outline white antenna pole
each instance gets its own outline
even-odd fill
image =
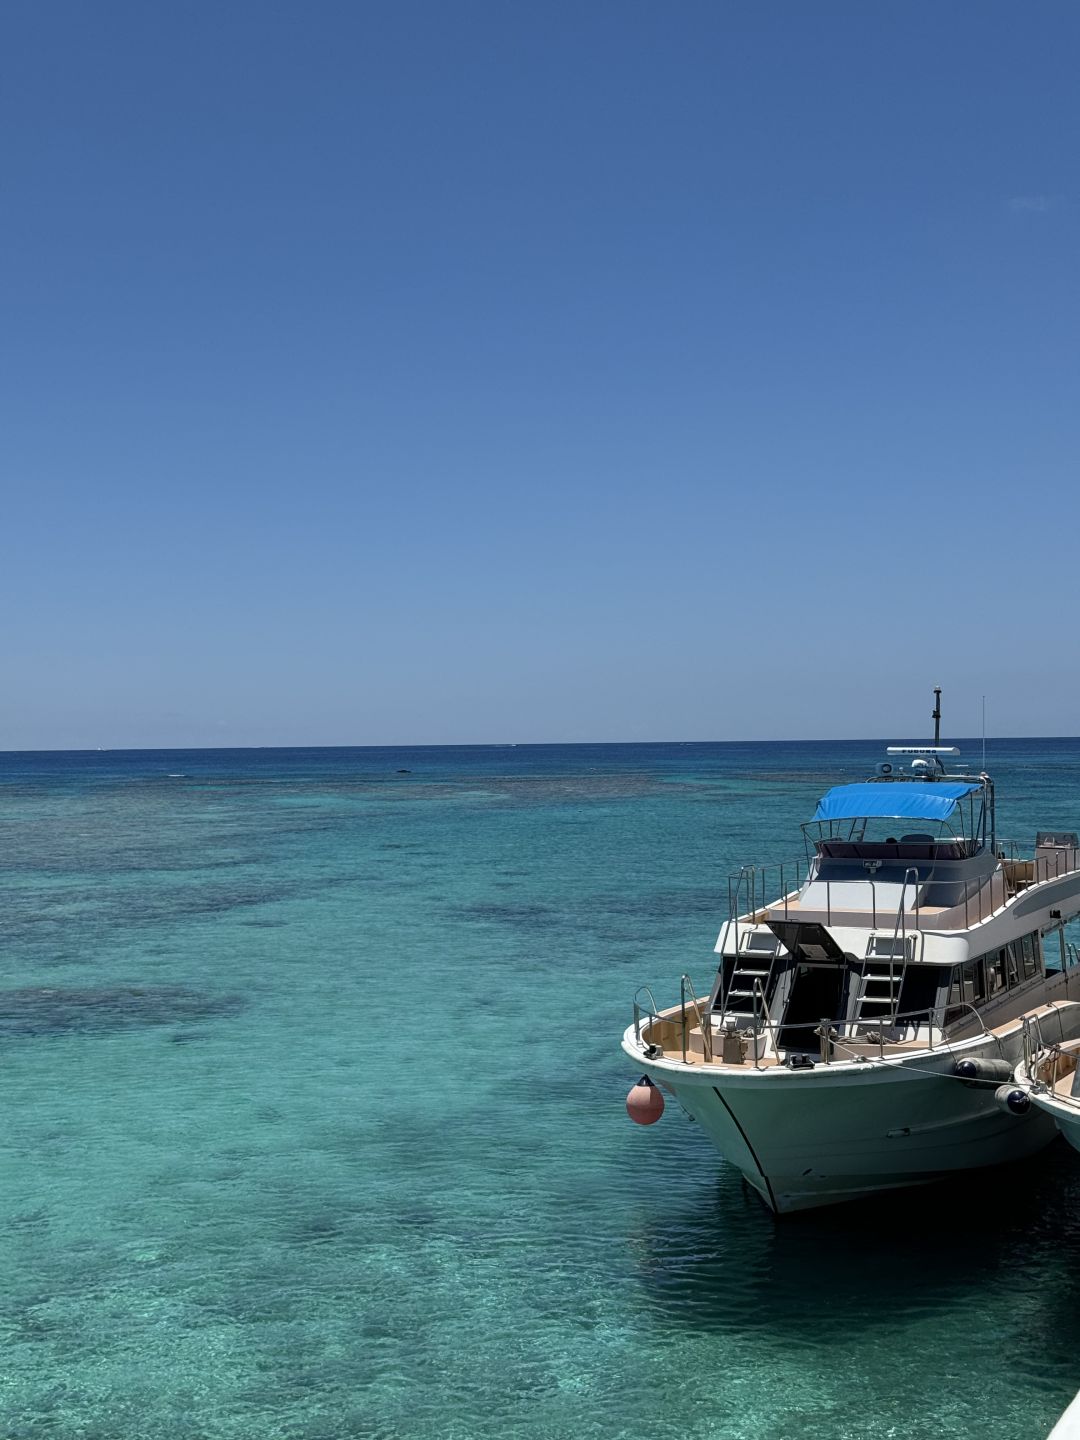
[[[984,773],[986,769],[986,698],[983,694],[982,701],[982,770]]]

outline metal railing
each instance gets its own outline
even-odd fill
[[[999,867],[990,874],[989,884],[980,884],[975,894],[978,900],[978,913],[976,923],[981,923],[995,913],[997,909],[1004,905],[1009,898],[1007,878],[1003,868]],[[969,928],[972,923],[972,896],[966,889],[963,900],[964,918],[964,928]],[[1001,895],[1000,902],[996,904],[994,899],[995,881],[999,884]],[[989,889],[988,906],[984,915],[984,899]]]
[[[744,917],[751,917],[772,906],[777,908],[782,902],[787,919],[789,897],[800,889],[808,874],[808,867],[804,858],[779,862],[769,862],[759,865],[747,865],[728,877],[729,920],[734,923],[737,948],[739,932],[739,920]],[[745,894],[745,905],[742,898]]]
[[[755,1024],[761,1024],[770,1041],[774,1055],[779,1055],[779,1032],[806,1031],[809,1038],[818,1038],[822,1063],[830,1064],[833,1049],[847,1049],[852,1059],[865,1052],[852,1047],[863,1045],[877,1045],[879,1059],[884,1059],[887,1047],[911,1046],[915,1040],[902,1041],[885,1037],[886,1030],[914,1028],[917,1034],[925,1025],[928,1039],[923,1047],[933,1053],[936,1049],[949,1048],[952,1042],[948,1032],[957,1026],[955,1013],[947,1026],[944,1021],[945,1014],[962,1009],[968,1011],[978,1021],[983,1038],[991,1035],[980,1012],[967,1002],[954,1002],[907,1012],[897,1012],[873,1021],[856,1022],[864,1027],[860,1034],[841,1033],[845,1028],[850,1032],[854,1027],[854,1022],[836,1021],[823,1018],[817,1021],[774,1024],[762,994],[763,1011],[760,1021],[755,1015]],[[786,1043],[781,1047],[789,1052],[798,1051],[799,1046]],[[755,1046],[755,1068],[761,1068]]]
[[[690,977],[684,973],[680,978],[680,1003],[683,1062],[687,1061],[687,1051],[688,1029],[686,1017],[686,996],[689,991],[694,1008],[696,1018],[702,1032],[703,1057],[707,1063],[712,1061],[712,1030],[711,1023],[707,1023],[701,1005],[696,996]]]
[[[858,1022],[825,1019],[797,1023],[774,1022],[763,987],[755,981],[753,1001],[752,1027],[737,1032],[748,1037],[753,1067],[760,1070],[770,1054],[777,1063],[781,1049],[799,1054],[800,1046],[790,1041],[791,1032],[806,1032],[808,1044],[816,1039],[821,1062],[827,1065],[833,1061],[836,1051],[846,1051],[848,1059],[867,1058],[866,1047],[876,1047],[878,1060],[884,1060],[888,1051],[909,1053],[912,1046],[932,1052],[952,1047],[960,1011],[967,1011],[978,1023],[980,1037],[992,1037],[981,1014],[971,1003],[954,1001]],[[714,1063],[713,1019],[719,1016],[704,1013],[689,976],[682,976],[680,1003],[665,1015],[657,1010],[649,987],[639,987],[647,992],[653,1009],[645,1010],[634,996],[634,1036],[645,1053],[663,1037],[659,1027],[674,1027],[684,1063],[689,1063],[691,1022],[696,1022],[702,1033],[702,1063]],[[886,1032],[914,1029],[915,1035],[906,1040]],[[918,1034],[926,1028],[926,1044],[918,1045]],[[645,1024],[650,1032],[647,1045],[642,1042]],[[781,1033],[789,1037],[781,1044]]]
[[[990,876],[989,883],[981,885],[974,896],[964,894],[964,929],[989,918],[1020,892],[1080,870],[1080,864],[1070,862],[1067,857],[1078,852],[1062,850],[1049,855],[1021,855],[1015,841],[1001,841],[997,846],[1001,863]],[[955,928],[939,917],[935,922],[935,928]],[[1017,867],[1030,867],[1030,874],[1017,872]],[[974,899],[978,901],[976,917]]]
[[[1080,1105],[1080,1097],[1055,1094],[1057,1085],[1067,1075],[1076,1073],[1079,1056],[1076,1040],[1047,1042],[1043,1033],[1042,1015],[1024,1016],[1022,1027],[1022,1059],[1024,1074],[1033,1087],[1051,1092],[1057,1099],[1075,1106]]]
[[[818,880],[804,860],[797,860],[745,866],[728,878],[729,920],[734,926],[736,946],[739,947],[739,925],[741,920],[752,920],[766,910],[782,911],[785,921],[791,918],[790,901],[807,879],[826,886],[826,924],[832,924],[831,879]],[[866,883],[870,885],[873,928],[877,928],[877,903],[876,886],[872,876],[866,876]],[[777,876],[774,887],[767,884],[770,872]]]
[[[728,878],[729,920],[734,926],[736,949],[739,948],[739,921],[748,919],[752,921],[765,910],[782,911],[785,920],[790,919],[790,901],[806,879],[825,886],[826,899],[825,910],[827,925],[832,923],[832,880],[819,878],[802,859],[745,866]],[[916,884],[914,910],[918,913],[920,902],[918,886],[922,883],[917,866],[906,869],[902,890],[905,897],[908,884]],[[872,928],[878,929],[877,887],[873,876],[868,874],[864,881],[870,886]],[[775,885],[768,885],[769,874],[776,876]],[[865,914],[864,909],[853,913]]]
[[[762,1031],[762,1021],[764,1021],[764,1031],[769,1037],[773,1045],[774,1053],[776,1053],[775,1031],[765,991],[760,982],[756,981],[753,986],[754,1046],[754,1062],[756,1068],[760,1068],[757,1040]]]
[[[1042,1055],[1047,1051],[1042,1034],[1041,1016],[1025,1016],[1022,1022],[1022,1030],[1021,1043],[1024,1072],[1029,1082],[1035,1084],[1039,1083],[1039,1068]]]
[[[663,1018],[660,1014],[651,988],[647,985],[640,985],[634,995],[633,1000],[633,1022],[636,1044],[642,1046],[642,1023],[645,1018],[658,1024],[662,1023]],[[651,1010],[645,1010],[639,1002],[639,998],[643,993],[647,995],[651,1006]]]
[[[995,839],[995,847],[998,859],[1024,863],[1033,863],[1037,865],[1038,878],[1034,883],[1064,875],[1080,867],[1080,849],[1071,846],[1043,847],[1051,853],[1035,856],[1030,842],[1020,842],[1007,837]],[[1078,857],[1073,864],[1067,859],[1070,855]]]
[[[1080,850],[1062,849],[1051,854],[1023,856],[1016,841],[1006,840],[997,843],[998,857],[1002,863],[973,891],[966,891],[961,902],[936,910],[931,923],[933,929],[965,929],[989,919],[1020,891],[1080,871]],[[790,901],[807,879],[825,887],[825,924],[833,924],[832,881],[818,876],[815,864],[797,860],[743,866],[728,878],[729,921],[733,924],[736,950],[740,949],[740,921],[752,921],[764,911],[782,912],[785,920],[791,919]],[[911,883],[915,883],[914,930],[923,926],[921,888],[931,879],[914,866],[905,871],[901,904]],[[854,911],[845,906],[837,914],[870,914],[872,928],[878,929],[877,887],[873,875],[867,874],[865,881],[870,891],[870,908]],[[850,880],[835,883],[851,884]]]
[[[891,962],[895,954],[897,938],[901,938],[906,969],[907,957],[907,935],[905,903],[909,884],[914,884],[914,910],[916,931],[920,930],[920,875],[917,867],[909,867],[905,871],[897,912],[890,958]],[[892,963],[890,963],[890,980],[893,976]]]

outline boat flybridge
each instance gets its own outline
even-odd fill
[[[1027,1027],[1036,1022],[1047,1046],[1080,1038],[1080,970],[1075,949],[1067,948],[1064,927],[1080,910],[1080,844],[1076,833],[1039,831],[1027,856],[996,835],[994,784],[988,775],[946,770],[959,751],[938,745],[894,747],[869,781],[830,788],[803,829],[806,855],[796,862],[743,867],[729,882],[729,915],[715,946],[719,962],[710,995],[698,998],[684,974],[679,1004],[659,1010],[648,990],[639,991],[622,1045],[643,1075],[628,1108],[646,1124],[664,1107],[656,1085],[673,1094],[774,1211],[787,1212],[829,1204],[1026,1156],[1053,1139],[1053,1122],[1013,1081]]]

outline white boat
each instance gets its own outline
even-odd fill
[[[1057,1422],[1047,1440],[1080,1440],[1080,1394],[1078,1394]]]
[[[1024,1049],[1024,1055],[1015,1071],[1014,1084],[1038,1110],[1050,1118],[1071,1146],[1080,1152],[1080,1039],[1048,1044],[1039,1019],[1035,1018],[1029,1024]]]
[[[937,745],[891,748],[872,780],[829,789],[804,831],[805,861],[744,867],[729,882],[729,914],[715,946],[719,961],[711,993],[698,999],[687,976],[682,976],[679,1003],[659,1010],[648,991],[639,991],[622,1046],[646,1081],[671,1093],[774,1212],[787,1213],[931,1181],[957,1171],[1021,1159],[1049,1143],[1055,1122],[1012,1081],[1022,1050],[1025,1022],[1037,1022],[1046,1046],[1080,1038],[1080,973],[1063,928],[1080,910],[1080,847],[1076,833],[1039,832],[1027,856],[996,835],[994,784],[988,775],[945,771],[959,752]],[[648,1086],[632,1092],[631,1112],[645,1124],[655,1117],[660,1102]]]

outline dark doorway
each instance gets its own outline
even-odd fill
[[[809,1052],[818,1051],[821,1039],[812,1032],[814,1028],[823,1017],[835,1022],[839,1020],[845,970],[843,965],[798,965],[779,1035],[780,1048]]]

